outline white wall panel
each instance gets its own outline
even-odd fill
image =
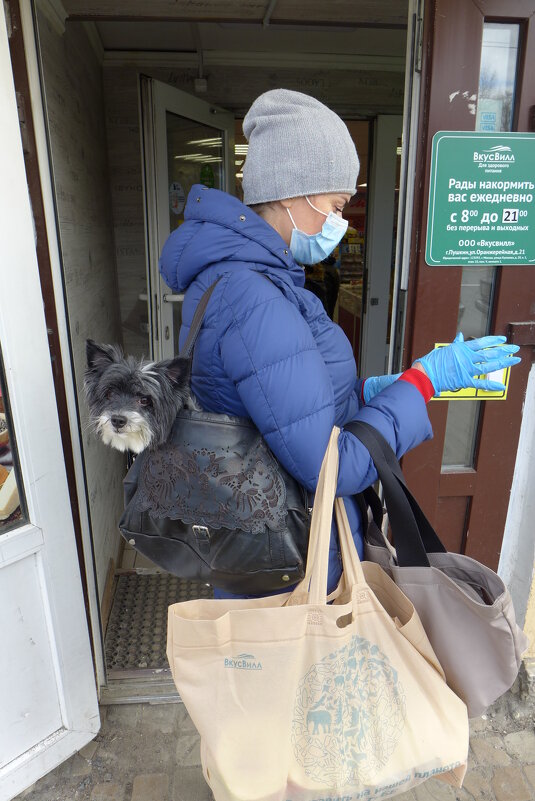
[[[56,198],[68,317],[81,418],[88,493],[99,595],[102,599],[110,558],[116,558],[120,540],[117,525],[122,509],[122,478],[125,472],[125,457],[102,445],[87,427],[87,415],[82,389],[85,364],[85,341],[88,337],[105,342],[119,342],[121,338],[105,128],[101,66],[83,24],[67,24],[62,35],[40,11],[38,25],[44,76],[44,86],[51,145],[53,179]]]

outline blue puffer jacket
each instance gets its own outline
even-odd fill
[[[189,193],[183,224],[171,234],[163,248],[160,263],[161,276],[174,292],[185,292],[179,342],[182,348],[201,294],[218,278],[222,277],[212,295],[195,348],[191,380],[193,392],[205,410],[251,418],[278,459],[293,476],[311,491],[315,489],[324,452],[333,424],[342,427],[350,420],[359,419],[377,428],[389,442],[399,457],[433,435],[423,397],[414,385],[398,380],[374,397],[366,406],[362,404],[352,349],[343,331],[328,318],[319,299],[304,288],[304,272],[279,234],[259,216],[231,195],[195,184]],[[362,557],[362,535],[359,514],[351,497],[378,480],[367,449],[352,435],[342,430],[339,440],[340,461],[337,494],[343,496],[357,547]],[[333,524],[329,576],[329,591],[335,588],[341,572],[336,532]]]

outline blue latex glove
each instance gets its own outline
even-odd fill
[[[381,391],[392,384],[400,377],[401,373],[393,375],[387,375],[372,377],[365,379],[363,390],[363,394],[364,402],[367,403]]]
[[[506,336],[490,336],[479,338],[465,342],[462,333],[459,333],[452,344],[434,350],[423,357],[416,360],[414,364],[418,362],[423,366],[437,394],[443,391],[455,391],[463,388],[472,387],[490,391],[502,391],[506,388],[502,383],[487,379],[478,379],[473,376],[485,375],[521,362],[520,358],[510,356],[519,350],[519,346],[505,344]]]

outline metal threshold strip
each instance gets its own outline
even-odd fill
[[[104,705],[126,703],[177,703],[180,699],[173,682],[166,655],[167,613],[168,606],[179,601],[212,597],[212,589],[209,585],[196,581],[183,580],[164,572],[142,569],[117,571],[117,582],[105,637],[107,684],[101,690],[100,703]]]
[[[169,668],[149,670],[141,669],[128,671],[114,670],[109,671],[107,685],[101,689],[100,704],[104,705],[138,703],[158,704],[163,703],[182,703],[171,676],[171,672]]]

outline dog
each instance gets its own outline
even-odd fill
[[[118,345],[98,344],[89,338],[86,342],[87,367],[84,376],[84,388],[89,410],[89,421],[104,443],[120,451],[131,451],[137,454],[146,449],[153,450],[167,440],[177,413],[182,408],[197,408],[190,391],[190,359],[178,357],[156,363],[124,355]]]

